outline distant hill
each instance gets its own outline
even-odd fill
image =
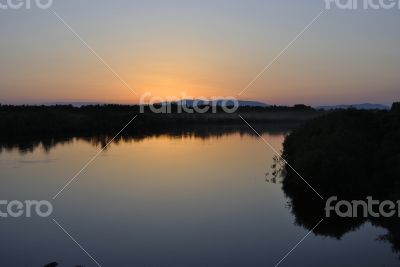
[[[271,106],[262,102],[252,101],[239,101],[239,106],[257,107],[268,107]]]
[[[365,104],[361,104],[343,105],[325,106],[320,106],[316,108],[319,109],[328,110],[341,109],[349,109],[351,108],[359,110],[389,110],[390,108],[389,106],[381,105],[383,104],[379,104],[363,103]]]
[[[217,100],[209,101],[199,100],[185,99],[187,100],[183,100],[171,102],[163,102],[158,104],[163,105],[174,104],[181,105],[185,104],[187,106],[191,108],[194,104],[196,100],[198,102],[196,104],[200,106],[202,105],[217,104],[215,105],[220,106],[223,104],[224,100]],[[242,107],[268,107],[271,106],[262,102],[254,101],[238,101],[239,106]],[[233,105],[234,103],[233,101],[229,100],[225,101],[226,105]]]

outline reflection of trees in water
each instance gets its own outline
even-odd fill
[[[188,125],[172,128],[165,128],[161,130],[148,130],[144,129],[139,133],[134,133],[122,134],[114,139],[113,143],[127,142],[126,143],[143,141],[147,138],[153,138],[162,136],[166,136],[170,138],[198,138],[202,139],[219,138],[227,135],[238,134],[255,136],[255,133],[244,124],[207,125],[203,124],[201,125]],[[105,135],[101,135],[81,136],[77,135],[65,136],[54,136],[32,137],[0,140],[0,153],[4,151],[10,151],[16,149],[21,153],[31,153],[38,148],[43,148],[47,153],[56,146],[69,144],[77,140],[81,140],[89,143],[94,146],[104,147],[115,137],[109,134]],[[279,123],[277,124],[266,124],[254,125],[260,133],[266,133],[272,135],[282,135],[299,125],[294,123]]]
[[[273,166],[276,170],[273,178],[281,177],[283,191],[289,199],[291,211],[295,216],[296,224],[310,230],[323,218],[326,219],[314,230],[315,234],[339,239],[345,234],[356,230],[362,225],[367,222],[384,228],[388,231],[386,235],[381,236],[376,239],[390,243],[394,251],[400,252],[400,220],[397,213],[393,218],[341,218],[337,217],[325,218],[325,201],[332,196],[337,196],[339,200],[364,200],[369,196],[377,200],[389,200],[396,202],[400,196],[400,148],[399,144],[400,136],[400,113],[396,112],[343,111],[327,115],[309,122],[305,126],[295,130],[285,139],[283,152],[282,156],[296,171],[300,173],[315,190],[324,197],[323,201],[300,179],[296,173],[287,166],[282,169],[278,169],[282,162],[276,158]]]

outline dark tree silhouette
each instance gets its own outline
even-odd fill
[[[290,167],[284,166],[282,173],[282,187],[290,202],[291,210],[295,216],[297,224],[308,229],[312,229],[318,221],[325,217],[325,201],[332,196],[337,196],[339,200],[364,200],[369,196],[376,200],[391,200],[395,203],[400,197],[400,115],[397,102],[390,111],[363,111],[351,110],[334,112],[308,122],[303,126],[295,130],[285,139],[282,157],[299,173],[300,173],[315,190],[324,197],[323,201],[310,188]],[[363,224],[368,221],[374,225],[383,227],[388,230],[387,235],[382,236],[377,239],[390,242],[394,251],[400,252],[400,218],[396,216],[389,218],[362,217],[354,218],[340,218],[336,216],[325,219],[319,227],[314,230],[315,234],[336,238],[340,238],[346,233],[355,230]],[[279,162],[276,166],[285,163]]]
[[[222,124],[243,123],[239,114],[246,118],[249,122],[299,122],[311,119],[322,113],[311,108],[297,107],[277,107],[275,106],[263,108],[251,107],[241,107],[234,113],[225,113],[219,106],[213,114],[211,109],[205,113],[179,113],[177,106],[171,106],[171,113],[165,114],[160,114],[152,112],[149,107],[145,107],[142,114],[139,106],[111,105],[99,105],[75,107],[69,105],[65,106],[5,106],[0,105],[0,137],[9,138],[30,137],[34,136],[47,137],[61,137],[71,135],[88,135],[115,134],[132,119],[135,115],[139,115],[140,119],[135,120],[134,126],[127,127],[125,131],[132,134],[143,133],[143,131],[150,131],[154,132],[177,128],[188,127],[201,124]]]

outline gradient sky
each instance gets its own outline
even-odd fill
[[[157,0],[70,0],[66,1],[54,0],[54,10],[140,95],[149,91],[155,96],[181,96],[183,92],[193,97],[236,96],[325,6],[324,0],[205,0],[199,1]],[[339,10],[329,10],[250,88],[239,98],[263,101],[272,104],[287,104],[304,103],[309,105],[371,102],[388,104],[399,99],[400,85],[400,30],[400,9],[388,10],[351,11]],[[59,101],[90,101],[132,103],[138,102],[139,98],[128,89],[48,10],[0,10],[0,103],[27,103]]]

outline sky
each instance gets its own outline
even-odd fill
[[[246,100],[257,100],[270,104],[289,105],[299,103],[315,105],[362,103],[367,102],[389,104],[399,99],[400,87],[400,30],[400,9],[384,10],[341,10],[336,8],[325,10],[325,0],[138,0],[54,0],[51,9],[44,10],[37,8],[0,11],[0,103],[84,102],[137,103],[145,93],[161,98],[176,97],[234,97]],[[238,95],[321,11],[325,11],[268,69],[243,95]],[[80,36],[80,40],[54,15],[53,10]],[[82,43],[83,39],[108,66],[102,62]],[[124,83],[134,90],[135,95]],[[110,68],[121,78],[117,78]]]

